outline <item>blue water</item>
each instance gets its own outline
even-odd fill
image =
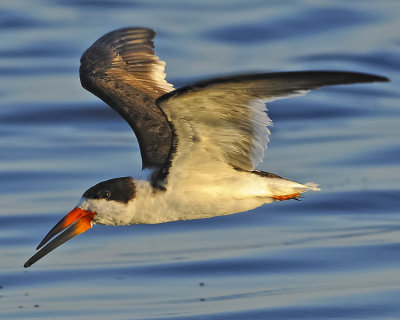
[[[400,1],[232,1],[130,1],[126,0],[46,1],[1,0],[0,9],[0,319],[7,319],[308,319],[400,319],[400,111],[398,90],[400,77]],[[229,73],[318,69],[349,70],[375,73],[391,78],[391,82],[326,88],[298,98],[276,101],[270,105],[270,116],[275,122],[265,161],[259,168],[302,182],[313,181],[321,185],[322,191],[306,194],[302,201],[287,201],[263,206],[250,212],[204,220],[123,227],[98,226],[65,244],[27,270],[22,265],[34,252],[34,248],[53,225],[76,204],[84,190],[101,180],[138,173],[141,167],[138,145],[127,124],[95,97],[80,87],[78,73],[80,54],[99,37],[110,30],[125,26],[147,26],[157,30],[156,48],[159,56],[167,62],[168,79],[178,87],[195,80]]]

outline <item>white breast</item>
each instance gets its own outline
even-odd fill
[[[231,214],[246,211],[275,200],[271,196],[284,195],[318,189],[315,185],[309,184],[304,185],[288,180],[277,178],[266,178],[249,172],[239,171],[232,168],[229,171],[225,170],[216,175],[214,170],[213,175],[209,175],[202,170],[198,172],[181,173],[178,180],[169,182],[166,191],[155,191],[148,181],[136,181],[137,194],[130,204],[129,215],[132,224],[149,224],[180,220],[186,220],[199,219]]]

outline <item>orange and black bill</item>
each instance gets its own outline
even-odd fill
[[[37,250],[43,248],[30,258],[24,265],[25,269],[30,266],[49,253],[61,245],[65,242],[71,239],[79,234],[84,232],[91,228],[92,226],[91,222],[95,214],[95,213],[81,209],[82,208],[75,208],[56,224],[44,238],[41,242],[37,248]],[[65,229],[70,226],[72,226],[66,230],[59,235],[54,239],[48,243],[47,242],[56,235]]]

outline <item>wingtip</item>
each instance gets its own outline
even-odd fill
[[[359,83],[382,82],[390,82],[390,79],[384,76],[364,72],[342,71],[338,70],[334,71],[325,70],[316,70],[314,71],[305,71],[293,72],[292,75],[301,74],[306,74],[316,76],[322,76],[327,78],[325,79],[330,79],[331,83],[327,83],[324,85],[353,84]]]
[[[389,82],[392,81],[388,78],[383,76],[375,76],[379,79],[376,81],[381,82]]]
[[[355,72],[353,73],[356,78],[356,81],[363,82],[390,82],[390,79],[384,76],[373,74],[367,73]],[[351,74],[350,72],[349,74]]]
[[[374,74],[364,73],[359,73],[360,76],[364,77],[366,81],[371,82],[390,82],[390,79],[384,76]]]

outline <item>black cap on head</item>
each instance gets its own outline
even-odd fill
[[[90,199],[103,199],[116,201],[126,203],[135,197],[135,185],[134,180],[130,177],[122,177],[108,180],[101,182],[90,188],[83,194],[83,197]]]

